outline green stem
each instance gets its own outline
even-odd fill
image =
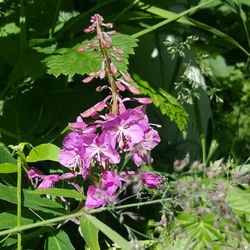
[[[10,229],[1,231],[0,234],[0,236],[8,234],[26,230],[42,226],[49,225],[62,221],[72,219],[70,218],[75,218],[83,216],[86,214],[86,211],[81,211],[76,213],[58,217],[56,218],[50,219],[43,221],[38,222],[31,224],[26,225]],[[111,208],[110,207],[106,207],[97,209],[93,209],[88,211],[88,214],[92,214],[105,211],[112,209],[113,210],[125,209],[127,208],[143,206],[148,205],[159,203],[169,200],[170,199],[158,199],[158,200],[142,202],[131,204],[123,205],[119,206],[115,206]]]
[[[50,31],[49,38],[52,38],[54,34],[56,23],[57,22],[60,9],[62,1],[63,0],[58,0],[56,8],[55,13],[51,27]]]
[[[153,31],[171,22],[176,21],[182,17],[183,17],[191,13],[193,14],[194,12],[199,10],[200,9],[204,6],[215,1],[216,0],[209,0],[205,2],[198,5],[194,7],[184,11],[178,14],[177,14],[172,18],[164,20],[150,27],[132,35],[133,38],[137,38],[148,33]]]
[[[199,107],[199,103],[198,105],[197,99],[193,98],[194,112],[195,119],[196,123],[196,127],[198,131],[200,137],[202,150],[202,161],[204,165],[206,162],[206,141],[204,133],[202,127],[202,122]]]
[[[21,226],[21,222],[22,204],[22,188],[21,190],[22,184],[22,160],[21,156],[18,156],[17,163],[17,228],[20,228]],[[22,234],[21,230],[17,232],[17,241],[18,239],[17,245],[17,249],[20,250],[22,249]]]
[[[248,44],[249,49],[250,47],[250,38],[248,29],[246,19],[247,18],[243,16],[247,16],[246,15],[243,9],[242,9],[240,1],[239,0],[237,1],[238,7],[238,12],[241,18],[243,25],[245,31]]]

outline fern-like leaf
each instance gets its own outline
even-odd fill
[[[152,100],[154,105],[159,108],[161,112],[163,115],[167,115],[170,119],[171,121],[175,122],[180,131],[184,131],[187,126],[187,124],[188,114],[180,103],[178,103],[177,99],[164,90],[160,88],[156,90],[150,86],[148,82],[141,80],[138,76],[134,76],[135,81],[134,86],[138,87],[140,89],[141,93],[149,96]]]

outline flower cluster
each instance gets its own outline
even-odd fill
[[[127,176],[139,176],[142,183],[149,188],[157,188],[161,182],[161,176],[143,171],[135,171],[119,172],[119,164],[130,161],[134,162],[135,167],[139,167],[144,164],[151,164],[153,160],[150,155],[151,150],[161,141],[157,131],[153,129],[145,112],[145,105],[151,102],[151,98],[139,97],[123,98],[120,92],[127,90],[134,94],[140,94],[140,90],[132,85],[133,79],[127,74],[125,74],[114,65],[113,60],[121,63],[123,51],[113,46],[111,36],[115,34],[115,31],[105,31],[104,29],[112,28],[112,24],[103,22],[103,17],[96,13],[91,19],[91,25],[83,31],[87,33],[96,32],[96,40],[89,43],[84,47],[79,48],[78,51],[83,52],[90,49],[94,49],[100,52],[103,58],[100,70],[96,72],[91,72],[88,76],[83,79],[84,83],[92,82],[93,78],[107,79],[109,84],[97,87],[97,91],[101,91],[108,88],[110,92],[104,99],[80,114],[75,123],[69,123],[70,131],[63,140],[63,147],[58,157],[61,164],[69,169],[70,172],[61,176],[57,175],[44,176],[43,174],[34,170],[33,168],[29,170],[30,177],[38,183],[38,188],[53,187],[56,182],[61,180],[65,180],[69,182],[78,190],[81,188],[71,179],[81,175],[83,180],[89,177],[94,183],[88,187],[87,196],[85,204],[86,208],[93,208],[104,206],[110,201],[114,202],[118,200],[117,193],[128,179]],[[132,108],[126,108],[125,101],[137,101],[139,106]]]
[[[63,144],[64,146],[59,155],[59,160],[61,164],[69,168],[73,168],[75,171],[79,171],[84,179],[91,173],[91,165],[100,166],[103,170],[107,170],[112,165],[120,163],[121,159],[121,154],[123,154],[125,158],[132,158],[134,162],[138,167],[144,163],[151,163],[152,159],[149,152],[159,143],[160,138],[156,130],[154,130],[150,125],[147,116],[142,110],[142,105],[133,109],[128,109],[120,114],[109,114],[100,118],[89,125],[88,125],[82,121],[81,117],[79,117],[77,122],[70,124],[72,131],[65,138]]]

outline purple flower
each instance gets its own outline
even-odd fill
[[[60,180],[60,176],[56,174],[52,175],[44,175],[43,172],[36,168],[32,167],[33,168],[28,169],[27,173],[29,178],[33,180],[34,180],[35,183],[37,187],[37,189],[49,188],[54,187],[54,184]]]
[[[63,145],[64,145],[63,149],[60,152],[58,156],[59,160],[60,163],[65,166],[69,168],[75,168],[79,167],[79,169],[82,174],[83,178],[86,178],[87,175],[89,170],[89,162],[85,160],[84,155],[85,157],[86,147],[90,144],[91,144],[94,139],[96,135],[91,133],[87,135],[85,134],[74,132],[70,132],[64,139]]]
[[[144,138],[144,130],[142,126],[137,123],[144,118],[144,113],[138,111],[134,109],[129,109],[122,113],[123,114],[118,115],[114,118],[103,123],[103,129],[106,133],[107,131],[111,134],[112,140],[112,145],[115,146],[117,140],[120,149],[125,149],[129,150],[131,146],[132,145],[141,142]]]
[[[60,176],[58,175],[43,175],[45,176],[40,176],[42,180],[42,181],[37,188],[37,189],[50,188],[54,187],[54,184],[60,180]]]
[[[155,130],[151,128],[145,133],[145,139],[141,142],[135,145],[134,144],[134,148],[132,152],[132,156],[135,163],[138,166],[142,165],[145,162],[149,164],[151,164],[153,160],[152,159],[150,155],[150,151],[160,142],[160,138],[158,132]]]
[[[107,194],[110,196],[112,196],[116,194],[117,189],[121,187],[122,185],[122,181],[125,180],[114,172],[112,171],[107,171],[102,174],[102,185],[103,189],[105,189]]]
[[[153,189],[157,188],[160,184],[162,180],[161,176],[160,176],[156,174],[151,173],[143,171],[138,172],[140,173],[142,182],[149,188]]]
[[[86,200],[85,205],[87,208],[96,208],[101,206],[105,206],[109,199],[108,195],[107,195],[105,190],[98,188],[94,187],[96,186],[90,185],[87,192],[87,196]]]
[[[115,164],[119,163],[120,161],[120,157],[116,150],[113,148],[110,142],[111,140],[110,135],[107,133],[103,133],[98,137],[97,135],[94,139],[93,142],[86,147],[86,151],[84,153],[84,157],[85,161],[89,163],[93,160],[98,164],[104,167],[104,168],[110,164],[110,163]]]
[[[81,160],[83,153],[85,150],[84,146],[83,145],[83,139],[81,135],[81,134],[74,132],[70,132],[64,139],[63,143],[64,147],[61,151],[58,156],[59,160],[60,163],[65,166],[70,168],[74,168],[80,165],[81,165]]]

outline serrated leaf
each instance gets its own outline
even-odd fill
[[[8,163],[3,163],[1,164],[0,165],[0,173],[3,174],[13,173],[17,172],[17,166],[16,164]]]
[[[79,15],[80,13],[76,11],[70,11],[72,12],[64,11],[59,11],[58,19],[57,24],[55,27],[54,33],[55,32],[57,32],[63,28],[64,24],[70,20],[70,19],[75,17]]]
[[[82,52],[78,52],[77,49],[84,46],[95,39],[94,37],[92,40],[88,40],[78,44],[71,48],[57,49],[56,54],[48,57],[43,61],[47,67],[47,73],[53,75],[57,78],[60,74],[72,77],[76,74],[82,74],[80,75],[88,74],[91,72],[95,72],[100,70],[102,61],[103,59],[101,53],[97,51],[89,50]],[[114,65],[120,70],[126,73],[128,65],[128,55],[133,53],[133,49],[136,45],[137,40],[127,35],[118,33],[112,36],[113,45],[117,48],[122,49],[125,53],[122,55],[118,55],[124,60],[121,62],[117,62],[113,60]]]
[[[223,242],[223,238],[220,232],[217,228],[214,227],[213,223],[213,219],[211,215],[207,215],[203,217],[201,217],[191,214],[181,213],[177,218],[177,219],[181,226],[184,230],[183,231],[178,237],[187,239],[189,244],[188,244],[190,248],[195,249],[201,249],[210,248],[213,246],[213,242],[219,242],[219,241]]]
[[[41,144],[33,148],[30,152],[26,159],[28,163],[29,162],[32,162],[43,161],[47,160],[54,161],[58,162],[58,155],[60,151],[60,148],[55,145],[50,143],[45,143],[47,144]]]
[[[234,187],[229,187],[228,190],[226,198],[226,201],[230,207],[233,211],[235,213],[240,216],[246,214],[244,215],[250,216],[250,194],[249,190],[242,190],[238,188]]]
[[[29,208],[31,208],[45,212],[57,215],[61,215],[64,214],[64,210],[63,206],[56,202],[52,200],[46,199],[34,194],[29,193],[29,190],[22,189],[23,195],[23,206]],[[4,185],[0,183],[0,200],[2,200],[15,204],[17,204],[17,199],[16,194],[17,192],[16,187]]]
[[[8,23],[4,25],[5,26],[0,27],[0,37],[7,37],[9,35],[14,34],[18,34],[20,32],[20,28],[14,23]]]
[[[44,189],[40,189],[32,191],[29,191],[30,193],[35,194],[41,195],[43,194],[47,194],[51,195],[64,197],[69,198],[79,199],[81,200],[87,198],[82,194],[80,193],[75,190],[64,189],[58,188],[48,188]]]
[[[16,164],[16,160],[11,154],[8,149],[4,144],[0,142],[0,163],[11,163]]]
[[[108,226],[99,220],[95,217],[90,215],[83,215],[93,224],[109,238],[115,243],[122,249],[127,250],[127,249],[131,249],[131,245],[130,242],[129,242],[116,232]]]
[[[81,230],[82,236],[87,244],[90,248],[92,250],[99,250],[100,248],[98,240],[98,236],[99,230],[86,216],[82,216],[80,220]]]
[[[175,122],[179,129],[182,131],[186,128],[187,124],[188,115],[182,105],[178,103],[177,99],[172,96],[167,92],[164,90],[160,88],[161,89],[156,90],[151,87],[148,82],[142,80],[137,76],[135,74],[134,78],[137,82],[133,84],[140,89],[141,93],[147,95],[152,99],[153,103],[156,107],[160,109],[160,110],[163,115],[167,115],[170,119],[171,121]]]
[[[60,232],[55,235],[52,235],[48,237],[45,243],[45,249],[50,250],[75,250],[75,249],[72,244],[68,236],[65,232],[61,230]]]

